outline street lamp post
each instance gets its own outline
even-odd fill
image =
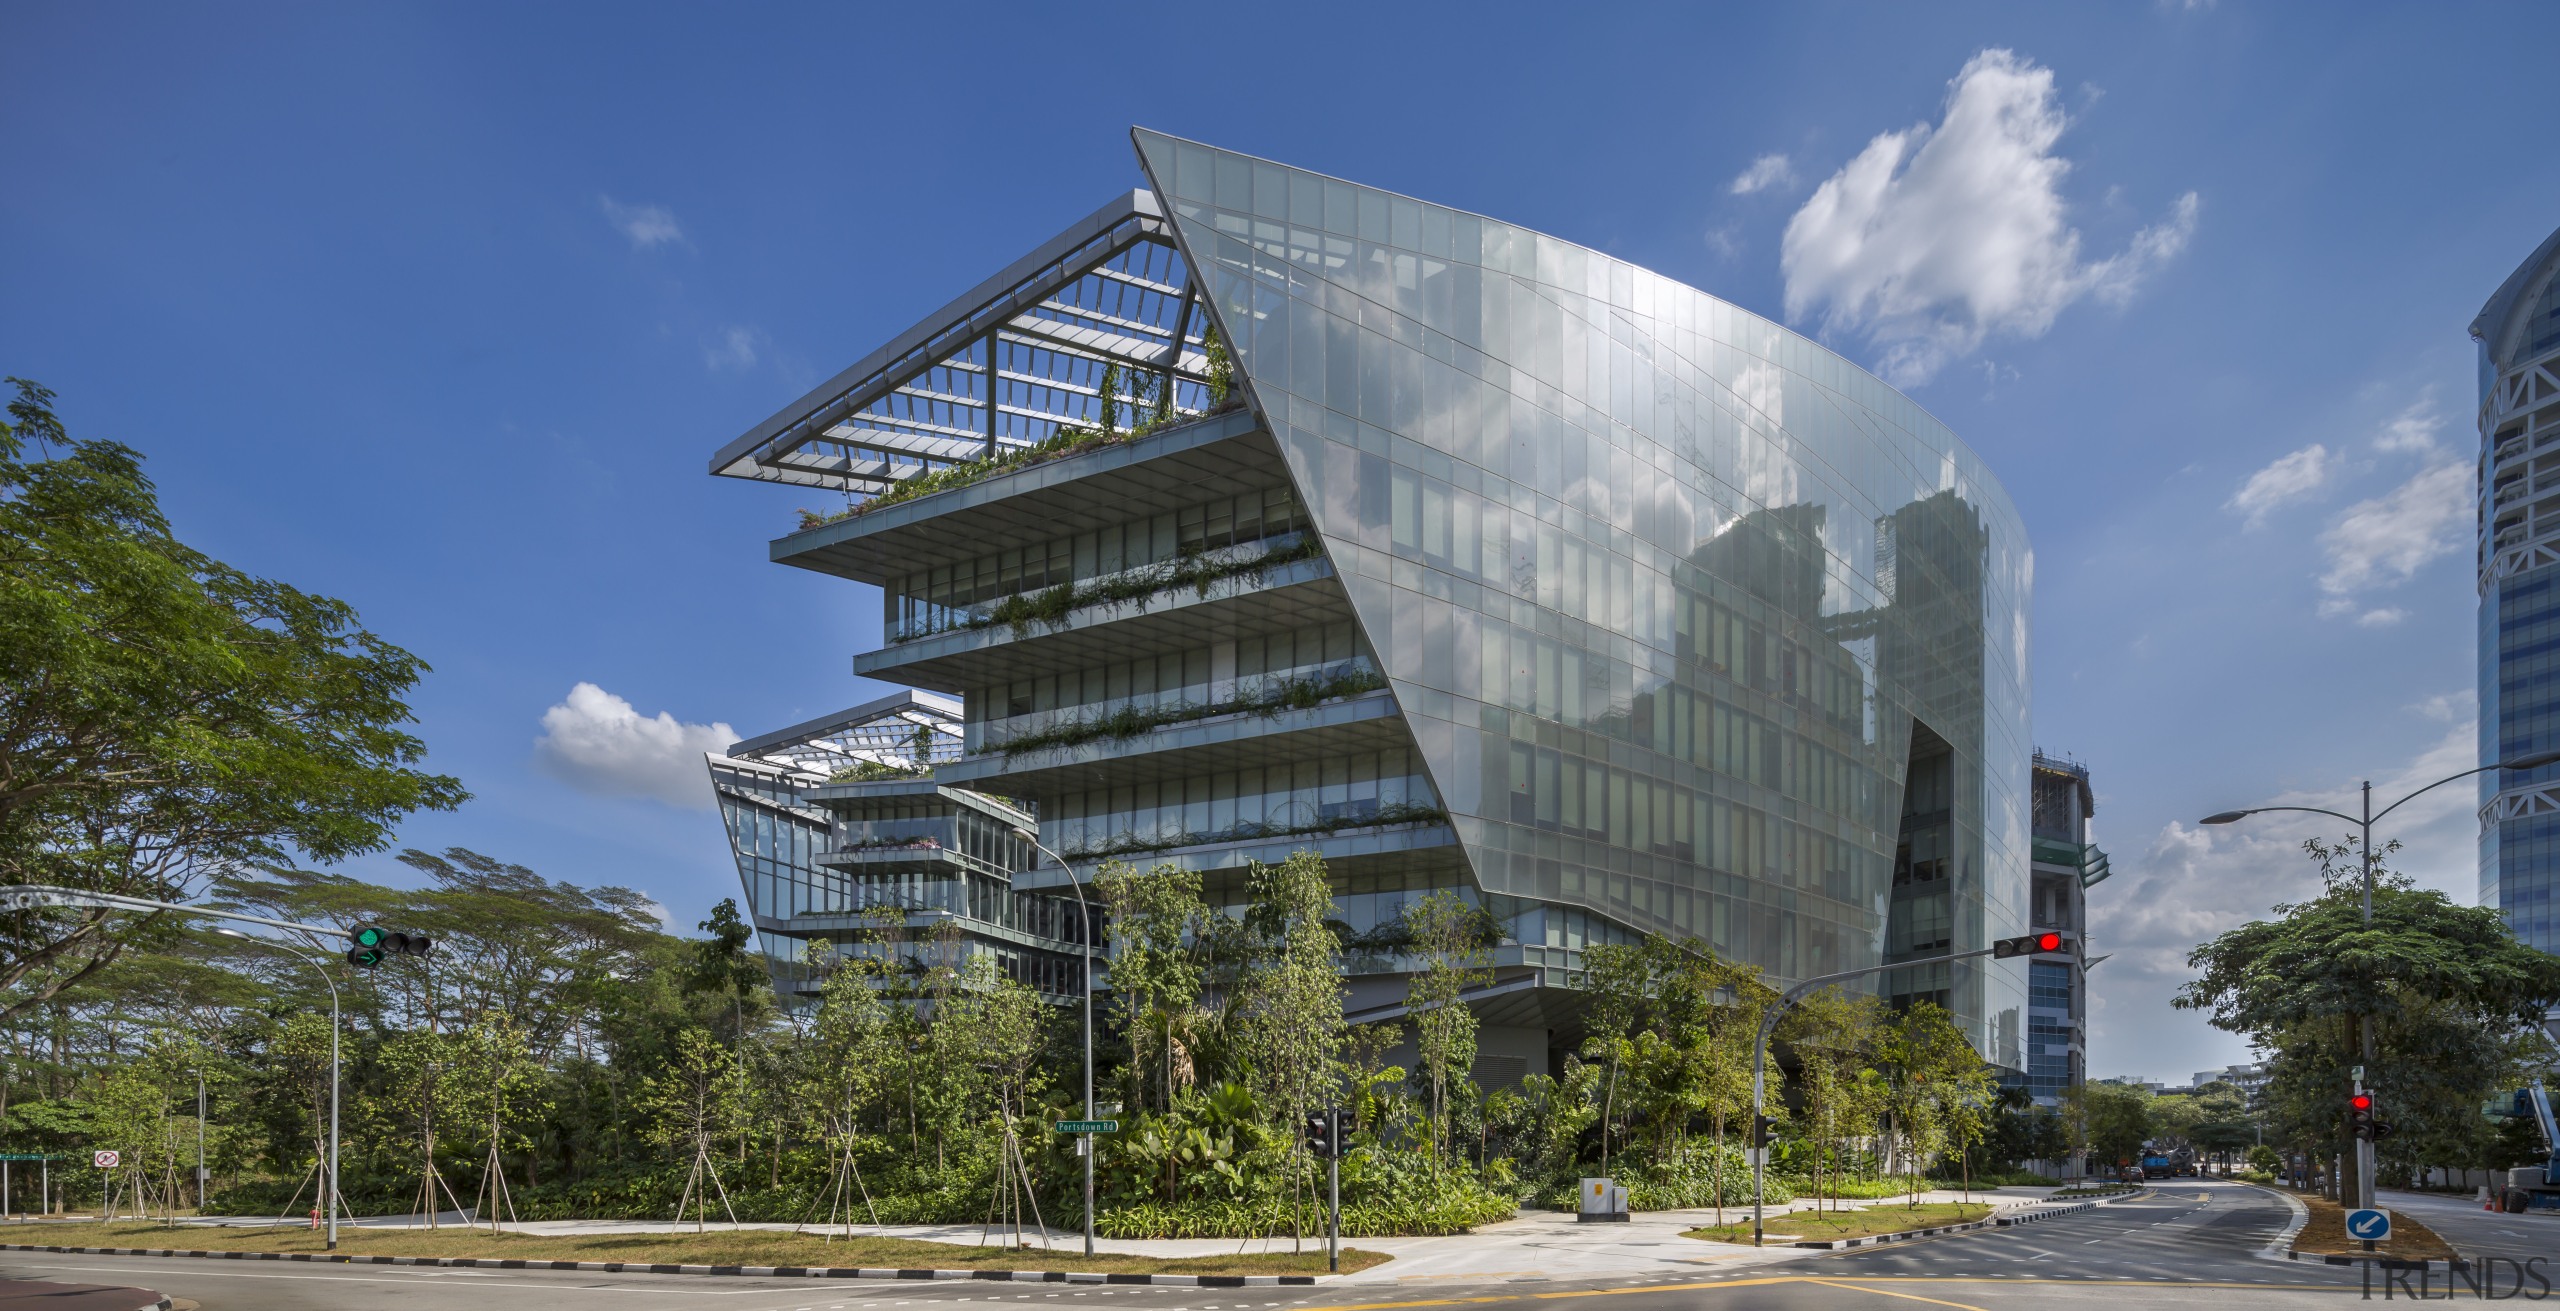
[[[206,1085],[200,1068],[191,1068],[188,1072],[195,1077],[197,1082],[198,1156],[196,1175],[199,1214],[202,1214],[205,1203],[206,1180],[205,1141],[206,1109]]]
[[[1012,830],[1015,835],[1058,864],[1067,875],[1080,906],[1083,953],[1082,1021],[1084,1077],[1084,1117],[1089,1122],[1097,1115],[1094,1096],[1093,961],[1093,918],[1081,883],[1072,864],[1039,842],[1035,832],[1015,825]],[[1084,1166],[1083,1193],[1083,1250],[1086,1257],[1095,1255],[1095,1134],[1082,1134]]]
[[[2533,753],[2454,774],[2414,790],[2376,812],[2373,807],[2371,780],[2362,782],[2360,815],[2349,815],[2323,808],[2299,806],[2266,806],[2218,812],[2199,821],[2206,825],[2226,825],[2260,813],[2293,812],[2323,815],[2357,825],[2360,832],[2362,924],[2369,931],[2373,922],[2373,895],[2378,861],[2372,841],[2372,825],[2406,803],[2442,785],[2489,771],[2528,770],[2560,761],[2560,749]],[[2366,1209],[2374,1205],[2375,1148],[2371,1138],[2359,1138],[2355,1148],[2358,1182],[2356,1205]],[[2360,1056],[2366,1066],[2378,1063],[2376,1030],[2369,1015],[2358,1015]]]
[[[289,945],[272,939],[259,939],[228,928],[216,928],[216,933],[275,946],[302,960],[320,974],[332,996],[332,1016],[330,1124],[322,1208],[326,1216],[326,1250],[334,1251],[338,1244],[339,1177],[340,1007],[338,992],[326,969],[310,957]]]

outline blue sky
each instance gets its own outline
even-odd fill
[[[2471,316],[2560,218],[2546,60],[2560,23],[2551,5],[2382,7],[2248,5],[1587,7],[1562,26],[1533,7],[1060,8],[784,6],[139,6],[4,3],[0,21],[0,369],[55,386],[72,430],[140,447],[185,537],[234,564],[351,600],[372,627],[433,663],[415,700],[435,764],[463,777],[478,799],[403,828],[404,845],[467,845],[567,879],[644,888],[686,929],[736,883],[690,752],[864,699],[849,655],[878,641],[875,594],[764,561],[808,493],[707,477],[715,447],[1139,178],[1125,133],[1136,122],[1501,217],[1603,249],[1809,331],[1897,378],[1984,454],[2024,511],[2036,552],[2035,734],[2096,770],[2099,835],[2119,873],[2096,892],[2092,1071],[2178,1079],[2244,1056],[2240,1043],[2166,1007],[2188,945],[2310,887],[2292,828],[2197,832],[2194,815],[2278,797],[2343,799],[2356,778],[2426,781],[2472,763]],[[2451,787],[2406,811],[2407,868],[2469,900],[2476,864],[2470,794]]]

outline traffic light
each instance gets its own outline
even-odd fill
[[[1763,1115],[1755,1117],[1755,1121],[1751,1144],[1753,1148],[1766,1149],[1772,1145],[1777,1121],[1771,1117]]]
[[[353,945],[345,954],[346,961],[358,968],[376,968],[391,956],[424,956],[430,953],[434,942],[428,935],[387,930],[377,925],[365,925],[350,931],[346,935]]]
[[[2025,936],[1999,940],[1993,944],[1992,953],[1995,958],[2009,958],[2021,956],[2067,954],[2074,946],[2075,934],[2049,930]]]
[[[1305,1118],[1303,1132],[1311,1154],[1320,1159],[1338,1159],[1347,1153],[1348,1111],[1337,1108],[1309,1113]]]
[[[1318,1159],[1329,1159],[1336,1154],[1336,1145],[1333,1138],[1334,1120],[1331,1111],[1310,1112],[1305,1118],[1303,1132],[1310,1153]]]
[[[2352,1095],[2349,1102],[2349,1125],[2352,1136],[2360,1140],[2371,1140],[2378,1137],[2374,1115],[2374,1099],[2369,1093],[2358,1092]]]

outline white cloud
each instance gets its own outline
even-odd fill
[[[2407,708],[2426,718],[2439,722],[2451,723],[2459,719],[2467,722],[2477,716],[2477,692],[2471,689],[2462,689],[2455,692],[2432,695],[2423,699]]]
[[[751,368],[758,362],[762,335],[754,329],[741,326],[729,326],[704,346],[705,366],[716,372]]]
[[[2365,611],[2354,620],[2358,626],[2369,628],[2380,628],[2394,626],[2407,618],[2409,611],[2396,607],[2384,607]]]
[[[2390,453],[2431,453],[2437,449],[2436,435],[2446,422],[2436,408],[2434,388],[2430,386],[2420,398],[2388,422],[2373,443],[2377,450]]]
[[[2467,462],[2446,462],[2423,470],[2393,492],[2349,506],[2320,538],[2329,566],[2318,582],[2326,596],[2320,613],[2332,617],[2355,609],[2354,595],[2362,590],[2404,582],[2424,565],[2463,546],[2473,516],[2472,469]]]
[[[550,773],[584,790],[601,795],[646,797],[677,806],[708,807],[712,800],[703,755],[724,751],[740,737],[728,723],[683,723],[665,711],[652,718],[642,717],[629,702],[589,682],[581,682],[542,715],[542,734],[535,743],[537,761]]]
[[[1729,184],[1729,193],[1737,196],[1750,195],[1773,188],[1789,188],[1795,184],[1796,178],[1789,157],[1781,152],[1761,155]]]
[[[2181,252],[2194,231],[2199,204],[2194,192],[2181,196],[2163,222],[2138,232],[2123,253],[2086,263],[2058,186],[2072,165],[2052,151],[2069,122],[2056,100],[2052,72],[2003,49],[1989,49],[1969,60],[1952,83],[1942,123],[1881,134],[1810,197],[1786,228],[1782,251],[1786,313],[1798,321],[1821,308],[1825,330],[1860,331],[1882,354],[1878,365],[1891,382],[1917,384],[1976,348],[1994,331],[2035,338],[2045,332],[2062,309],[2087,294],[2120,305],[2159,266]]]
[[[630,241],[634,250],[647,250],[662,245],[677,243],[683,241],[683,233],[674,215],[664,207],[652,204],[623,204],[608,196],[599,196],[600,207],[608,221]]]
[[[2337,467],[2337,461],[2323,444],[2313,444],[2282,456],[2250,476],[2225,505],[2244,514],[2248,528],[2260,527],[2269,513],[2282,505],[2307,496],[2325,485]]]
[[[1732,260],[1742,249],[1738,224],[1728,223],[1708,230],[1703,234],[1707,245],[1723,260]]]

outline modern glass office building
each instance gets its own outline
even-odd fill
[[[2481,437],[2478,531],[2480,760],[2483,765],[2560,745],[2560,231],[2555,231],[2498,289],[2469,328],[2479,347],[2479,430]],[[2535,770],[2482,774],[2481,905],[2499,908],[2518,937],[2546,951],[2560,951],[2560,765]]]
[[[712,472],[841,491],[846,507],[772,543],[772,559],[880,588],[887,644],[856,659],[858,673],[960,698],[959,758],[936,769],[936,785],[1005,795],[1037,814],[1043,842],[1086,867],[1107,856],[1187,864],[1231,898],[1248,863],[1311,848],[1328,858],[1345,927],[1366,932],[1431,888],[1457,889],[1506,926],[1493,984],[1477,995],[1488,1071],[1540,1068],[1572,1029],[1582,948],[1653,931],[1699,941],[1783,980],[1973,947],[2025,929],[2029,908],[2028,545],[2012,503],[1975,455],[1920,407],[1838,355],[1772,322],[1604,254],[1494,220],[1141,130],[1137,158],[1146,180],[720,450]],[[1890,972],[1882,992],[1949,1004],[1995,1062],[2023,1070],[2024,968],[1985,962]],[[1363,959],[1351,979],[1354,1019],[1389,1017],[1404,991],[1392,957]],[[1058,893],[1064,877],[1054,866],[1016,873],[1013,887]]]
[[[939,785],[934,773],[959,759],[960,706],[932,694],[904,692],[829,716],[740,742],[707,762],[744,891],[777,993],[790,1005],[812,999],[817,980],[807,961],[816,943],[849,952],[858,934],[886,940],[876,949],[961,967],[973,955],[989,955],[1000,970],[1056,999],[1081,996],[1085,964],[1074,903],[1015,891],[1012,879],[1036,857],[1019,832],[1036,821],[1004,798]]]

